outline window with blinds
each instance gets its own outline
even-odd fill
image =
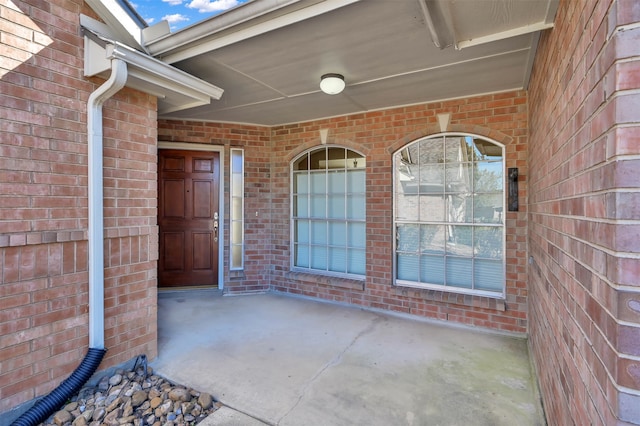
[[[304,152],[292,162],[292,221],[292,265],[294,270],[299,270],[345,276],[361,277],[365,274],[366,258],[366,242],[365,157],[354,151],[336,146],[325,146]]]
[[[430,288],[497,297],[503,297],[505,284],[504,173],[504,147],[492,141],[477,136],[461,134],[445,134],[417,140],[394,154],[394,210],[395,242],[395,281],[397,285]]]

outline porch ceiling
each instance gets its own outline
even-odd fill
[[[250,3],[177,32],[146,43],[145,47],[152,55],[225,90],[222,98],[206,105],[160,115],[167,118],[277,125],[398,106],[526,88],[540,31],[551,27],[559,0],[256,0]],[[345,76],[346,88],[340,95],[326,95],[319,90],[320,76],[326,73],[339,73]]]

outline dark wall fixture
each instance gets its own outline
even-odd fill
[[[518,211],[519,206],[518,201],[518,168],[508,168],[508,211]]]

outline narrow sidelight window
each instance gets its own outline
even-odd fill
[[[232,148],[230,152],[231,162],[231,166],[230,173],[231,177],[230,188],[231,199],[230,212],[230,226],[231,230],[230,237],[230,270],[242,270],[244,267],[244,150]]]

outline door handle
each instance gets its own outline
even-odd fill
[[[218,240],[218,221],[216,220],[215,219],[213,223],[214,237],[214,241],[217,242]]]

